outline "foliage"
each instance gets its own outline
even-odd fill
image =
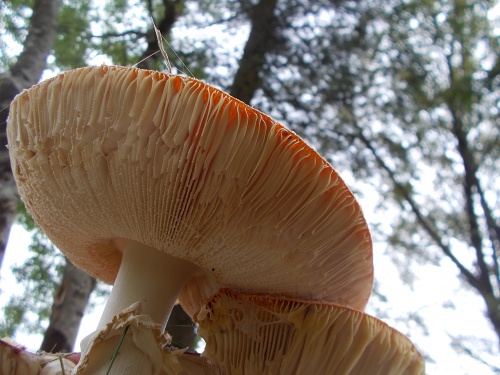
[[[500,51],[498,40],[498,21],[489,14],[492,4],[485,1],[448,1],[436,2],[412,1],[380,3],[367,1],[341,4],[338,8],[316,8],[317,18],[300,19],[300,28],[282,35],[285,48],[270,56],[267,76],[276,76],[280,81],[266,80],[258,106],[283,119],[322,150],[337,167],[347,166],[358,179],[372,183],[372,194],[378,192],[378,214],[373,217],[374,238],[389,245],[387,253],[398,266],[402,279],[412,284],[416,277],[417,264],[441,265],[450,260],[459,271],[464,287],[473,288],[482,297],[488,318],[500,340],[499,322],[500,284],[498,276],[500,189],[498,157],[500,148],[499,99],[497,69]],[[415,316],[414,322],[421,326],[421,317]]]
[[[21,265],[11,268],[18,285],[23,286],[23,294],[12,295],[3,310],[3,317],[0,321],[0,337],[13,337],[18,332],[43,334],[47,326],[48,321],[51,314],[52,298],[57,288],[61,283],[63,270],[66,263],[65,258],[39,229],[21,201],[18,205],[16,222],[22,225],[25,230],[31,233],[31,242],[28,249],[31,255]],[[109,287],[99,282],[93,292],[93,298],[86,311],[91,311],[97,301],[103,297],[109,295]]]
[[[65,70],[85,65],[86,52],[90,45],[90,23],[92,19],[90,17],[90,6],[88,2],[82,1],[63,3],[60,13],[57,29],[57,36],[54,42],[54,63],[52,66],[62,70]]]
[[[13,59],[16,54],[11,52],[14,48],[20,50],[22,42],[26,36],[29,18],[33,4],[33,0],[13,0],[15,1],[4,2],[0,3],[0,25],[4,25],[0,29],[0,64],[1,68],[0,72],[7,70],[9,66],[13,63]]]
[[[22,265],[14,267],[12,271],[19,285],[23,285],[23,293],[19,295],[13,295],[4,309],[3,318],[0,322],[0,337],[13,337],[17,330],[20,329],[26,332],[41,333],[45,330],[47,321],[51,313],[51,306],[50,299],[46,296],[52,296],[59,282],[64,264],[64,258],[35,226],[33,219],[25,210],[24,205],[20,204],[18,211],[18,220],[26,229],[32,233],[32,239],[29,249],[31,255]]]

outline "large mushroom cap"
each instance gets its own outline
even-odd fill
[[[216,364],[225,374],[238,375],[244,374],[279,375],[339,374],[348,375],[424,375],[424,360],[408,338],[381,321],[364,313],[334,304],[268,296],[246,295],[225,290],[221,290],[209,300],[196,316],[199,326],[198,333],[207,341],[203,355],[212,363]]]
[[[299,137],[269,117],[222,92],[195,79],[130,68],[99,65],[65,72],[18,95],[12,103],[8,125],[8,137],[12,166],[21,196],[37,223],[73,263],[99,279],[113,284],[120,265],[121,254],[115,245],[117,239],[133,240],[195,264],[205,272],[190,281],[181,298],[189,313],[194,314],[204,300],[221,287],[263,294],[277,294],[331,301],[363,309],[371,291],[373,275],[371,241],[367,224],[353,195],[334,169]]]

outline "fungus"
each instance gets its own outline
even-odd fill
[[[350,308],[325,302],[316,302],[272,296],[259,296],[236,293],[228,290],[221,290],[209,300],[196,316],[199,326],[198,333],[207,341],[203,355],[212,363],[217,363],[224,374],[239,375],[243,374],[282,375],[293,374],[298,375],[319,374],[424,375],[424,360],[407,337],[376,318]]]
[[[0,375],[57,375],[74,374],[73,370],[80,359],[80,353],[59,353],[55,354],[42,352],[32,353],[9,339],[0,339]],[[221,375],[220,369],[216,366],[209,364],[206,358],[202,357],[197,353],[189,353],[184,350],[164,348],[161,354],[163,358],[161,363],[162,371],[158,375]],[[86,357],[87,364],[82,368],[78,368],[78,374],[95,374],[92,362],[96,359]],[[109,345],[113,340],[107,340],[106,334],[114,334],[113,329],[109,326],[107,332],[96,339],[100,344]],[[97,356],[102,352],[99,344],[94,347],[91,356]],[[144,374],[148,372],[143,366],[138,373]],[[159,352],[156,350],[152,350],[154,354]]]
[[[69,374],[75,365],[72,359],[72,354],[64,354],[60,353],[56,354],[43,352],[31,353],[24,347],[19,345],[9,338],[0,339],[0,375],[62,375]]]
[[[373,277],[371,237],[359,204],[335,170],[299,137],[267,116],[222,92],[195,79],[132,68],[97,66],[68,71],[22,92],[12,102],[7,130],[12,167],[21,198],[39,226],[59,249],[77,266],[99,279],[115,285],[97,329],[103,329],[117,314],[139,301],[143,312],[164,328],[177,297],[191,317],[220,288],[263,294],[287,295],[291,297],[328,301],[363,309],[371,292]],[[132,362],[134,356],[121,356],[119,361]]]

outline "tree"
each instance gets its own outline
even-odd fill
[[[261,0],[256,6],[247,10],[248,15],[252,25],[250,33],[244,49],[242,58],[240,59],[238,69],[235,74],[229,94],[241,100],[246,103],[250,103],[257,89],[261,87],[261,71],[264,64],[266,56],[276,43],[276,34],[277,20],[275,15],[277,0],[265,1]]]
[[[51,315],[49,319],[49,324],[44,335],[40,350],[51,353],[56,353],[61,352],[68,353],[73,351],[74,346],[80,325],[81,319],[87,306],[91,292],[94,290],[96,281],[94,278],[90,277],[66,259],[62,280],[56,292],[54,300],[51,309]]]
[[[374,52],[379,56],[392,57],[387,73],[389,81],[388,92],[370,93],[367,86],[361,89],[363,98],[372,102],[374,121],[397,124],[397,131],[391,129],[369,130],[367,118],[355,118],[351,120],[353,136],[362,144],[370,155],[371,165],[380,169],[392,188],[392,199],[401,207],[401,214],[390,240],[391,245],[400,252],[406,252],[411,258],[422,257],[435,262],[444,257],[452,261],[459,270],[463,281],[478,292],[484,300],[488,317],[500,341],[499,318],[500,308],[498,255],[500,227],[494,213],[499,205],[487,197],[499,195],[493,176],[498,175],[499,125],[494,108],[498,109],[498,80],[490,73],[500,51],[487,19],[488,3],[453,1],[439,5],[416,2],[398,4],[387,17],[391,47]],[[360,101],[359,96],[351,108],[355,114]],[[481,45],[484,61],[476,54]],[[425,188],[424,184],[431,184],[431,189]],[[401,236],[405,231],[412,235]],[[430,250],[422,251],[425,245]]]
[[[500,46],[488,21],[489,2],[449,1],[439,5],[416,2],[397,5],[388,19],[391,48],[383,52],[387,55],[400,51],[391,62],[390,88],[395,98],[384,105],[403,133],[401,138],[387,132],[371,133],[357,127],[356,136],[371,154],[373,160],[392,186],[392,196],[401,208],[401,216],[394,230],[401,232],[411,230],[413,235],[404,237],[393,234],[390,238],[391,244],[400,251],[406,250],[411,257],[418,257],[425,242],[433,249],[423,256],[435,261],[444,257],[452,261],[460,272],[462,280],[484,299],[487,316],[500,342],[500,285],[498,256],[500,251],[500,226],[498,214],[498,181],[498,160],[500,147],[498,112],[498,81],[494,68],[500,52]],[[432,187],[428,190],[420,183],[426,179]],[[400,22],[393,22],[396,16]]]
[[[7,144],[5,128],[10,101],[23,89],[30,87],[38,81],[47,65],[47,58],[54,47],[58,53],[64,42],[72,37],[58,38],[54,44],[56,34],[64,25],[76,20],[74,9],[66,5],[61,8],[61,1],[35,1],[32,7],[32,14],[29,24],[28,34],[23,42],[23,51],[11,66],[10,70],[1,74],[0,79],[1,110],[2,138],[3,144]],[[38,296],[38,304],[34,301],[27,301],[27,296],[13,297],[10,304],[6,309],[5,315],[7,326],[1,330],[12,336],[17,324],[27,322],[35,332],[40,329],[40,325],[50,314],[45,298],[55,288],[57,276],[62,270],[61,263],[49,261],[54,251],[41,233],[35,231],[32,247],[34,255],[24,266],[17,269],[18,277],[24,280],[37,280],[37,284],[29,283],[27,290]],[[86,305],[90,294],[94,288],[95,282],[91,277],[78,270],[67,261],[63,281],[59,289],[58,297],[51,315],[51,322],[41,349],[48,351],[62,349],[71,350]],[[2,210],[2,233],[8,235],[16,212],[16,207],[21,207],[21,217],[28,229],[34,230],[34,224],[29,215],[25,213],[22,205],[18,205],[18,199],[7,150],[4,150],[0,160],[4,174],[0,186],[3,191],[15,191],[4,199],[5,204]],[[19,32],[23,28],[16,24],[16,20],[23,20],[15,14],[21,14],[30,10],[30,5],[20,2],[11,4],[10,10],[2,16],[11,31],[21,40]],[[37,322],[33,323],[26,321],[26,315],[34,303],[39,313]],[[5,242],[0,255],[2,260],[5,249]],[[69,310],[74,314],[63,314]],[[73,47],[67,51],[76,51]],[[73,28],[78,30],[77,23]]]
[[[439,264],[447,259],[457,267],[465,287],[474,289],[483,299],[487,316],[500,342],[498,326],[500,293],[498,254],[500,249],[498,182],[499,133],[498,58],[500,50],[493,23],[488,14],[490,2],[456,1],[435,2],[419,1],[382,3],[358,2],[356,6],[347,4],[324,25],[311,25],[317,33],[308,33],[305,28],[295,36],[300,42],[289,58],[297,60],[297,72],[290,73],[284,85],[265,88],[270,102],[296,129],[315,141],[334,161],[334,165],[349,163],[357,177],[372,182],[380,197],[378,230],[374,234],[389,243],[392,249],[391,256],[400,267],[402,277],[410,282],[415,276],[411,268],[418,263]],[[480,358],[482,355],[455,334],[452,341],[458,342],[463,351]],[[396,208],[397,214],[392,226],[387,225],[387,219]],[[310,64],[311,56],[316,56],[323,64]],[[345,151],[333,154],[332,149]]]
[[[404,70],[395,68],[394,92],[404,99],[413,101],[419,107],[409,108],[414,124],[405,128],[416,133],[415,145],[411,148],[420,153],[420,160],[435,171],[434,184],[439,195],[435,198],[418,193],[406,185],[415,185],[416,175],[403,179],[393,174],[386,162],[370,149],[379,164],[386,172],[399,195],[399,200],[404,206],[404,211],[411,212],[422,235],[430,239],[440,252],[457,266],[464,281],[477,291],[484,300],[488,317],[496,331],[500,344],[500,285],[498,257],[500,250],[500,228],[497,214],[498,202],[487,197],[491,194],[499,194],[494,175],[498,176],[499,137],[498,106],[498,82],[492,69],[499,56],[500,47],[487,20],[488,2],[453,1],[439,6],[419,7],[418,15],[407,20],[420,20],[419,30],[427,40],[418,40],[410,44],[411,34],[406,37],[411,65]],[[402,42],[394,47],[400,48],[405,41],[401,31],[394,28],[391,33]],[[461,253],[460,245],[464,246],[474,259],[471,265]],[[426,57],[422,48],[435,50],[434,56]],[[400,14],[406,14],[406,5],[395,10]],[[399,247],[411,245],[400,241],[392,241]],[[415,10],[419,4],[410,4],[408,10]],[[453,191],[460,193],[452,199],[448,194]],[[439,70],[429,70],[434,63]],[[438,147],[442,140],[446,140],[445,146]],[[397,60],[393,66],[400,66]],[[401,221],[398,226],[404,228]],[[404,118],[399,114],[403,124]]]
[[[303,17],[293,34],[284,34],[281,52],[270,56],[264,70],[268,77],[279,77],[264,82],[256,105],[288,124],[314,144],[337,166],[347,165],[359,180],[370,181],[379,194],[379,221],[373,222],[375,238],[391,245],[391,256],[400,268],[402,277],[409,283],[416,277],[412,269],[415,264],[436,264],[450,260],[461,273],[466,288],[472,286],[485,301],[489,320],[495,325],[498,296],[498,264],[496,258],[498,247],[498,195],[494,176],[498,176],[498,43],[488,11],[489,3],[447,2],[435,3],[416,1],[387,3],[377,2],[338,3],[315,2],[309,8],[302,3],[294,10]],[[461,352],[474,353],[456,334],[450,341],[462,343]],[[414,322],[422,325],[421,317],[413,313]],[[475,264],[470,261],[471,254],[476,258]],[[393,224],[388,219],[396,217]],[[314,13],[315,19],[307,18]]]
[[[24,47],[16,62],[6,71],[0,74],[0,144],[7,145],[5,128],[9,110],[9,105],[14,96],[23,90],[32,86],[39,80],[46,65],[46,59],[50,52],[56,30],[57,18],[60,7],[60,1],[54,0],[38,0],[34,3]],[[17,191],[11,170],[9,157],[6,149],[1,149],[0,154],[0,267],[2,262],[10,229],[15,216],[18,198]],[[2,21],[6,22],[10,15],[4,14]]]

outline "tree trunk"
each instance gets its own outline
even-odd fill
[[[23,90],[37,83],[46,65],[46,60],[52,48],[60,5],[60,0],[35,0],[27,36],[24,45],[23,50],[17,61],[9,71],[0,75],[0,207],[0,268],[2,263],[11,226],[14,220],[18,199],[17,190],[12,173],[8,151],[4,146],[7,144],[6,129],[6,121],[8,116],[10,103],[15,96]]]
[[[172,337],[171,345],[178,348],[187,348],[192,351],[196,349],[199,339],[195,330],[194,324],[189,315],[185,313],[180,304],[174,306],[168,321],[166,328],[167,333]]]
[[[67,259],[62,281],[55,295],[50,319],[50,323],[45,333],[43,341],[41,345],[40,350],[53,353],[62,352],[68,353],[73,351],[80,324],[91,293],[95,287],[96,283],[95,279],[76,267]]]
[[[260,73],[265,62],[265,56],[272,48],[276,40],[275,36],[277,23],[276,10],[277,0],[260,0],[258,4],[249,12],[252,24],[251,31],[236,73],[229,93],[233,96],[248,104],[249,104],[257,89],[261,86]]]

